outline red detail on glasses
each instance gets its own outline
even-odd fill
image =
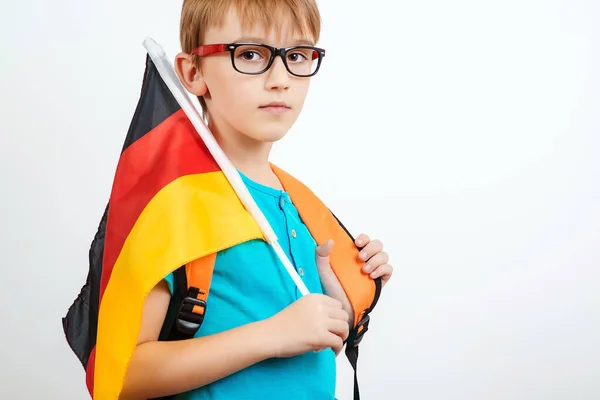
[[[193,50],[192,52],[198,55],[203,56],[225,51],[227,50],[227,45],[225,44],[212,44],[210,45],[206,45],[200,46]]]

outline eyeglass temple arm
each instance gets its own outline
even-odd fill
[[[204,56],[220,52],[226,51],[227,49],[227,45],[225,44],[213,44],[209,45],[206,45],[200,46],[194,49],[192,53],[202,56]]]

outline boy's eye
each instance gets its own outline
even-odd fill
[[[235,52],[235,58],[241,61],[246,62],[256,62],[265,60],[269,58],[269,51],[268,49],[252,45],[244,45],[238,47]]]
[[[258,53],[254,51],[252,51],[248,50],[250,51],[245,51],[240,55],[243,60],[248,61],[255,61],[259,59],[260,59],[261,55]]]
[[[288,60],[292,62],[302,62],[308,59],[308,57],[304,54],[301,52],[296,52],[288,54]]]

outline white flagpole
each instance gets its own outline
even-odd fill
[[[284,266],[303,296],[309,294],[308,289],[289,260],[279,243],[276,235],[266,218],[257,205],[246,187],[236,169],[217,143],[201,116],[198,100],[193,101],[190,93],[184,88],[161,46],[151,38],[145,38],[143,44],[162,78],[175,98],[194,126],[203,141],[246,208],[255,220],[266,238],[267,242],[271,244]]]

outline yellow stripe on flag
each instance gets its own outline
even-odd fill
[[[94,385],[94,399],[99,400],[110,400],[117,399],[122,389],[127,366],[137,343],[144,301],[150,290],[167,275],[190,261],[249,240],[263,238],[261,230],[240,201],[222,171],[182,176],[164,187],[155,195],[143,210],[124,243],[122,250],[115,264],[100,306],[96,353]]]

